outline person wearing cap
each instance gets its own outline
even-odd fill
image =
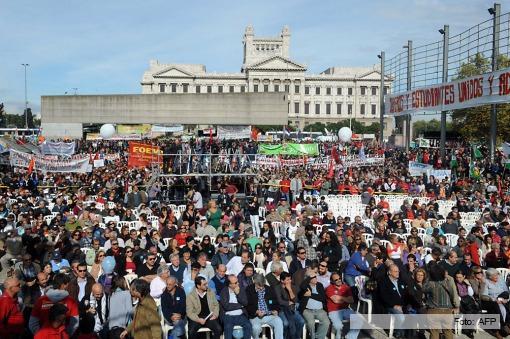
[[[59,250],[55,250],[52,254],[52,258],[50,262],[52,269],[53,272],[57,272],[61,269],[66,267],[70,269],[70,265],[67,259],[62,258],[62,256]]]
[[[211,264],[213,268],[217,268],[220,264],[227,265],[230,260],[235,256],[230,250],[230,245],[226,242],[222,242],[218,245],[218,249],[211,259]]]
[[[200,221],[199,225],[196,230],[196,236],[202,238],[207,235],[212,238],[213,237],[215,238],[217,235],[217,230],[207,222],[207,218],[204,216],[200,216]]]
[[[32,261],[32,256],[27,253],[22,256],[22,262],[16,265],[15,266],[15,270],[14,274],[22,284],[28,284],[29,287],[35,284],[36,278],[41,269],[40,265]]]
[[[446,217],[446,221],[441,227],[444,233],[457,234],[458,232],[458,228],[459,226],[457,222],[455,222],[451,214],[450,214]]]

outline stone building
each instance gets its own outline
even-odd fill
[[[245,31],[243,41],[243,60],[240,73],[208,73],[204,65],[192,64],[164,64],[154,60],[150,61],[149,69],[144,73],[141,83],[143,94],[166,93],[211,93],[278,92],[288,93],[288,118],[289,124],[302,128],[314,122],[334,122],[347,119],[355,119],[366,124],[379,121],[379,113],[380,73],[378,67],[331,67],[318,74],[307,73],[307,65],[291,60],[290,53],[290,30],[285,26],[278,37],[256,37],[252,27],[248,26]],[[392,125],[386,123],[385,134],[391,133]],[[384,90],[389,91],[391,80],[387,79]]]

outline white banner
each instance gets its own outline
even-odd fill
[[[47,155],[66,155],[70,156],[74,154],[75,152],[75,142],[65,143],[67,142],[56,142],[46,141],[41,144],[40,149],[42,154]]]
[[[233,139],[249,139],[251,136],[251,127],[249,126],[222,125],[221,125],[217,126],[217,137],[220,139],[224,139],[228,140]]]
[[[104,164],[105,160],[103,159],[97,159],[99,160],[94,160],[93,163],[94,168],[97,168],[104,167],[105,163]]]
[[[410,91],[392,94],[385,97],[385,113],[394,116],[426,111],[442,111],[473,107],[488,104],[510,102],[510,68],[505,69],[450,82],[415,89]]]
[[[409,174],[414,177],[418,176],[422,176],[423,174],[427,174],[429,170],[433,170],[433,166],[428,164],[425,164],[413,161],[409,161],[409,165],[408,170],[409,168]]]
[[[9,158],[11,166],[16,167],[28,168],[31,160],[35,159],[34,170],[45,172],[77,173],[87,173],[87,169],[89,162],[89,157],[85,156],[82,158],[76,158],[68,160],[57,160],[27,153],[15,151],[11,148]]]
[[[385,160],[384,156],[367,156],[364,158],[362,158],[358,155],[354,155],[352,156],[344,157],[340,157],[342,163],[344,168],[355,167],[359,167],[380,166],[384,166],[384,162]]]
[[[442,180],[448,177],[450,180],[451,178],[451,170],[446,170],[442,169],[440,170],[436,169],[432,169],[427,171],[427,176],[435,176],[433,177],[439,180]]]

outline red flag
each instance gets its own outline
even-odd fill
[[[337,147],[335,146],[333,146],[331,151],[331,155],[335,162],[338,163],[340,162],[339,153],[338,155]]]
[[[28,175],[29,175],[33,172],[35,165],[35,159],[36,158],[32,157],[29,163],[27,173],[28,171]]]
[[[251,136],[252,140],[257,141],[258,137],[258,133],[259,133],[258,129],[255,127],[253,127],[251,131]]]
[[[329,168],[327,177],[328,179],[332,179],[334,176],[334,162],[331,158],[329,165]]]

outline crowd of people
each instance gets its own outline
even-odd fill
[[[128,168],[127,142],[77,141],[77,152],[95,155],[119,154],[90,173],[44,173],[5,166],[1,172],[0,205],[0,281],[3,285],[0,301],[0,338],[161,338],[165,336],[193,338],[207,330],[212,338],[258,338],[265,330],[275,338],[307,339],[302,335],[323,339],[332,333],[337,337],[357,338],[361,330],[349,323],[350,315],[359,311],[374,314],[393,314],[396,320],[395,338],[424,337],[424,329],[403,330],[399,328],[405,314],[479,314],[483,311],[501,316],[501,328],[491,334],[499,338],[510,334],[509,290],[503,268],[510,268],[509,177],[505,172],[505,155],[498,153],[494,162],[473,156],[471,146],[462,143],[447,151],[446,160],[441,159],[439,149],[417,149],[407,152],[364,141],[347,145],[320,143],[320,156],[332,158],[326,166],[301,165],[272,167],[256,164],[252,155],[258,152],[256,141],[179,140],[150,141],[164,149],[161,177],[151,168]],[[451,176],[439,179],[425,175],[413,178],[409,172],[409,160],[451,170]],[[333,206],[336,196],[357,198],[364,211],[355,216]],[[384,155],[384,165],[342,166],[344,156],[367,157]],[[402,196],[402,203],[395,209],[383,196]],[[431,338],[439,338],[439,329],[430,329]],[[441,330],[447,339],[454,336],[450,329]],[[440,207],[444,201],[453,206],[445,212]],[[469,338],[475,334],[473,329],[462,329]],[[368,299],[374,307],[360,307]],[[471,174],[474,166],[478,169],[476,177]],[[209,152],[220,156],[207,158]],[[209,172],[216,176],[197,175]]]

